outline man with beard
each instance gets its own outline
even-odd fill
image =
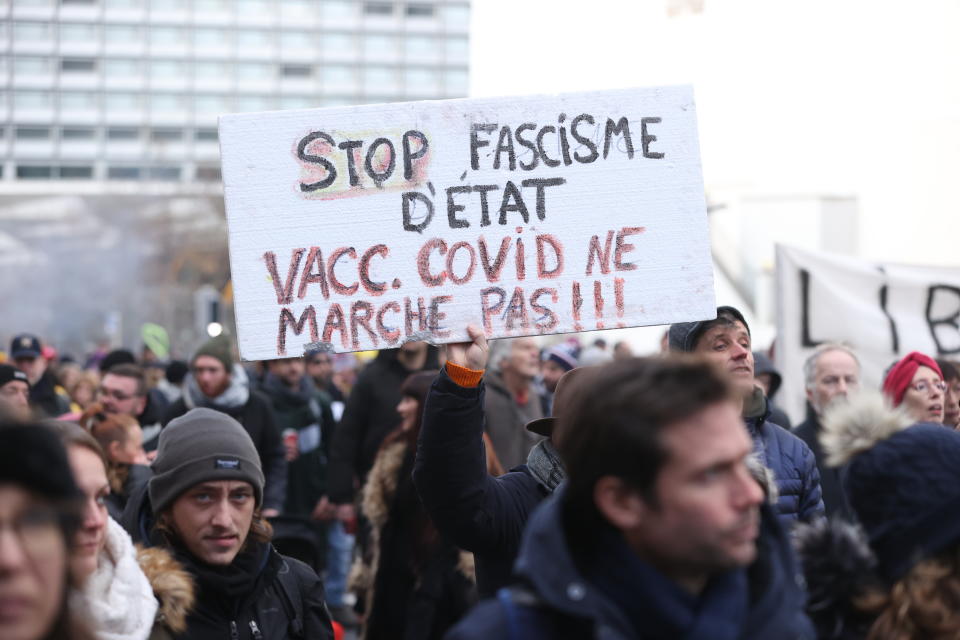
[[[787,537],[748,466],[753,447],[740,419],[740,397],[714,368],[698,361],[653,358],[617,361],[579,381],[571,403],[559,417],[555,437],[567,470],[567,480],[529,521],[515,570],[517,585],[500,590],[496,599],[481,604],[447,636],[447,640],[581,638],[724,640],[811,639],[816,636],[804,613],[805,595],[797,579],[797,566]]]
[[[104,374],[97,392],[97,398],[106,414],[127,415],[138,421],[142,431],[142,441],[144,450],[150,452],[156,449],[160,431],[162,427],[162,417],[166,407],[161,408],[158,402],[153,399],[147,388],[145,375],[142,367],[129,363],[119,363],[111,366]]]
[[[305,372],[304,358],[285,358],[268,361],[268,372],[260,389],[271,399],[278,426],[283,437],[288,465],[287,493],[283,513],[290,515],[300,515],[311,516],[326,490],[326,471],[330,440],[333,434],[334,423],[329,398],[324,392],[317,390]]]
[[[278,515],[283,506],[286,490],[287,474],[285,452],[269,399],[249,386],[246,371],[240,366],[235,366],[232,346],[227,336],[219,336],[210,340],[197,350],[191,362],[191,371],[184,380],[184,395],[169,407],[164,417],[164,424],[196,407],[206,407],[229,415],[239,422],[250,436],[257,450],[265,478],[263,513],[265,517]]]
[[[49,417],[58,417],[70,411],[70,402],[66,393],[59,390],[52,374],[48,369],[48,361],[43,357],[40,341],[36,336],[29,334],[21,334],[13,338],[10,349],[10,357],[16,367],[26,374],[30,387],[29,398],[31,407],[38,418]]]
[[[840,467],[827,466],[825,453],[820,440],[823,417],[826,409],[834,403],[846,401],[848,395],[857,393],[860,388],[860,363],[853,351],[847,347],[836,343],[829,343],[819,346],[805,361],[804,372],[806,395],[812,414],[792,432],[807,444],[813,453],[819,470],[823,500],[827,516],[844,515],[849,521],[853,515],[843,492]]]
[[[809,521],[823,515],[825,509],[821,498],[820,479],[813,453],[803,441],[783,428],[769,421],[769,405],[762,389],[755,385],[752,340],[748,325],[739,310],[728,306],[720,306],[714,320],[672,324],[669,333],[670,351],[693,353],[707,359],[724,371],[740,399],[743,418],[754,445],[755,451],[774,473],[779,491],[778,514],[785,525],[797,520]]]
[[[17,421],[26,421],[30,419],[31,413],[29,402],[30,385],[26,374],[11,365],[0,364],[0,420]]]

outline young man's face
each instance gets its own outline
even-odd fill
[[[759,507],[764,499],[763,491],[746,466],[746,460],[752,451],[752,445],[734,403],[725,401],[706,408],[688,419],[665,428],[660,437],[668,456],[657,478],[653,500],[643,500],[641,523],[624,534],[633,547],[647,560],[669,575],[704,575],[750,564],[756,556],[756,542],[759,532]]]
[[[754,362],[751,346],[750,334],[744,324],[738,321],[734,321],[730,324],[717,325],[709,329],[700,336],[693,352],[701,355],[719,365],[739,394],[747,398],[754,390]]]
[[[545,388],[550,392],[555,392],[558,383],[560,379],[566,371],[564,368],[554,361],[548,359],[543,362],[541,366],[541,374]]]
[[[251,485],[245,481],[220,480],[200,483],[180,495],[172,505],[170,514],[174,531],[193,556],[206,564],[223,566],[231,564],[243,546],[249,533],[255,508],[255,494]]]
[[[226,390],[230,382],[230,373],[226,369],[221,361],[211,356],[202,355],[195,358],[192,367],[192,373],[202,393],[209,398],[215,398]]]
[[[47,362],[43,357],[37,356],[22,356],[15,358],[14,363],[16,367],[26,374],[31,385],[36,385],[46,370],[47,366]]]
[[[146,402],[146,396],[137,396],[137,380],[130,377],[107,373],[102,380],[98,393],[98,399],[102,404],[106,413],[128,415],[136,418],[143,412]]]

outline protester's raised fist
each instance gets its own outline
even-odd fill
[[[483,330],[475,324],[469,324],[466,329],[472,342],[451,343],[447,345],[447,360],[460,366],[475,370],[485,370],[489,354],[489,347]]]

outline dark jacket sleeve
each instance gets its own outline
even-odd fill
[[[287,465],[284,445],[269,400],[257,392],[250,392],[257,394],[256,398],[258,405],[257,419],[260,423],[260,435],[259,440],[256,444],[261,456],[265,481],[263,508],[282,510],[286,496],[287,482]]]
[[[457,546],[475,553],[516,554],[529,513],[546,495],[529,473],[522,471],[511,472],[497,478],[488,476],[482,437],[484,424],[483,403],[483,383],[477,388],[461,388],[442,371],[432,385],[426,401],[417,450],[413,478],[422,502],[434,522]]]
[[[331,502],[338,504],[352,503],[354,498],[354,481],[359,453],[369,424],[370,392],[367,388],[368,382],[367,376],[361,376],[350,395],[341,420],[334,433],[329,459],[328,474],[328,496]]]
[[[800,439],[796,437],[797,459],[801,469],[801,476],[803,483],[799,500],[799,518],[804,521],[809,522],[825,516],[825,508],[823,503],[819,471],[816,462],[815,456],[808,446]]]

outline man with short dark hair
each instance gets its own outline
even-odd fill
[[[239,422],[254,442],[266,480],[264,502],[264,515],[270,517],[277,515],[282,511],[286,493],[287,471],[284,447],[269,398],[250,387],[246,373],[242,366],[234,366],[233,345],[227,336],[221,335],[206,342],[196,351],[190,364],[192,370],[185,378],[183,396],[166,410],[164,424],[194,408],[205,407],[227,414]]]
[[[39,418],[48,417],[55,418],[70,412],[70,401],[65,391],[58,387],[54,377],[48,369],[48,361],[43,357],[40,340],[34,335],[25,333],[13,337],[10,348],[10,357],[16,367],[26,374],[30,387],[30,406]]]
[[[481,604],[446,637],[450,640],[497,638],[578,638],[726,640],[816,637],[804,611],[805,600],[789,541],[747,465],[754,448],[740,420],[740,399],[711,366],[699,361],[663,359],[633,359],[614,362],[581,381],[566,411],[559,416],[555,436],[569,479],[531,519],[515,569],[519,584],[499,592],[498,598]]]
[[[150,452],[156,449],[161,428],[161,417],[160,408],[150,400],[143,370],[135,364],[122,363],[111,366],[106,372],[101,381],[97,396],[103,407],[105,413],[127,415],[136,419],[140,425],[143,433],[143,442],[144,450]]]
[[[333,638],[321,579],[306,564],[279,554],[270,543],[272,531],[262,514],[264,481],[257,450],[246,431],[236,420],[218,411],[199,407],[170,422],[161,433],[158,454],[151,467],[154,474],[145,490],[131,498],[124,516],[124,525],[137,543],[170,548],[195,580],[196,601],[187,618],[187,629],[179,638],[230,638]]]
[[[756,451],[774,474],[779,491],[778,514],[784,523],[789,524],[798,519],[808,521],[823,515],[824,507],[821,499],[820,478],[813,453],[804,442],[783,428],[769,421],[769,406],[763,391],[755,385],[752,343],[749,327],[739,310],[728,306],[720,306],[714,320],[672,324],[669,333],[670,350],[675,353],[694,353],[711,361],[726,375],[740,402],[742,414]]]
[[[27,421],[32,416],[29,402],[30,386],[28,377],[24,372],[10,365],[0,363],[0,420]]]

